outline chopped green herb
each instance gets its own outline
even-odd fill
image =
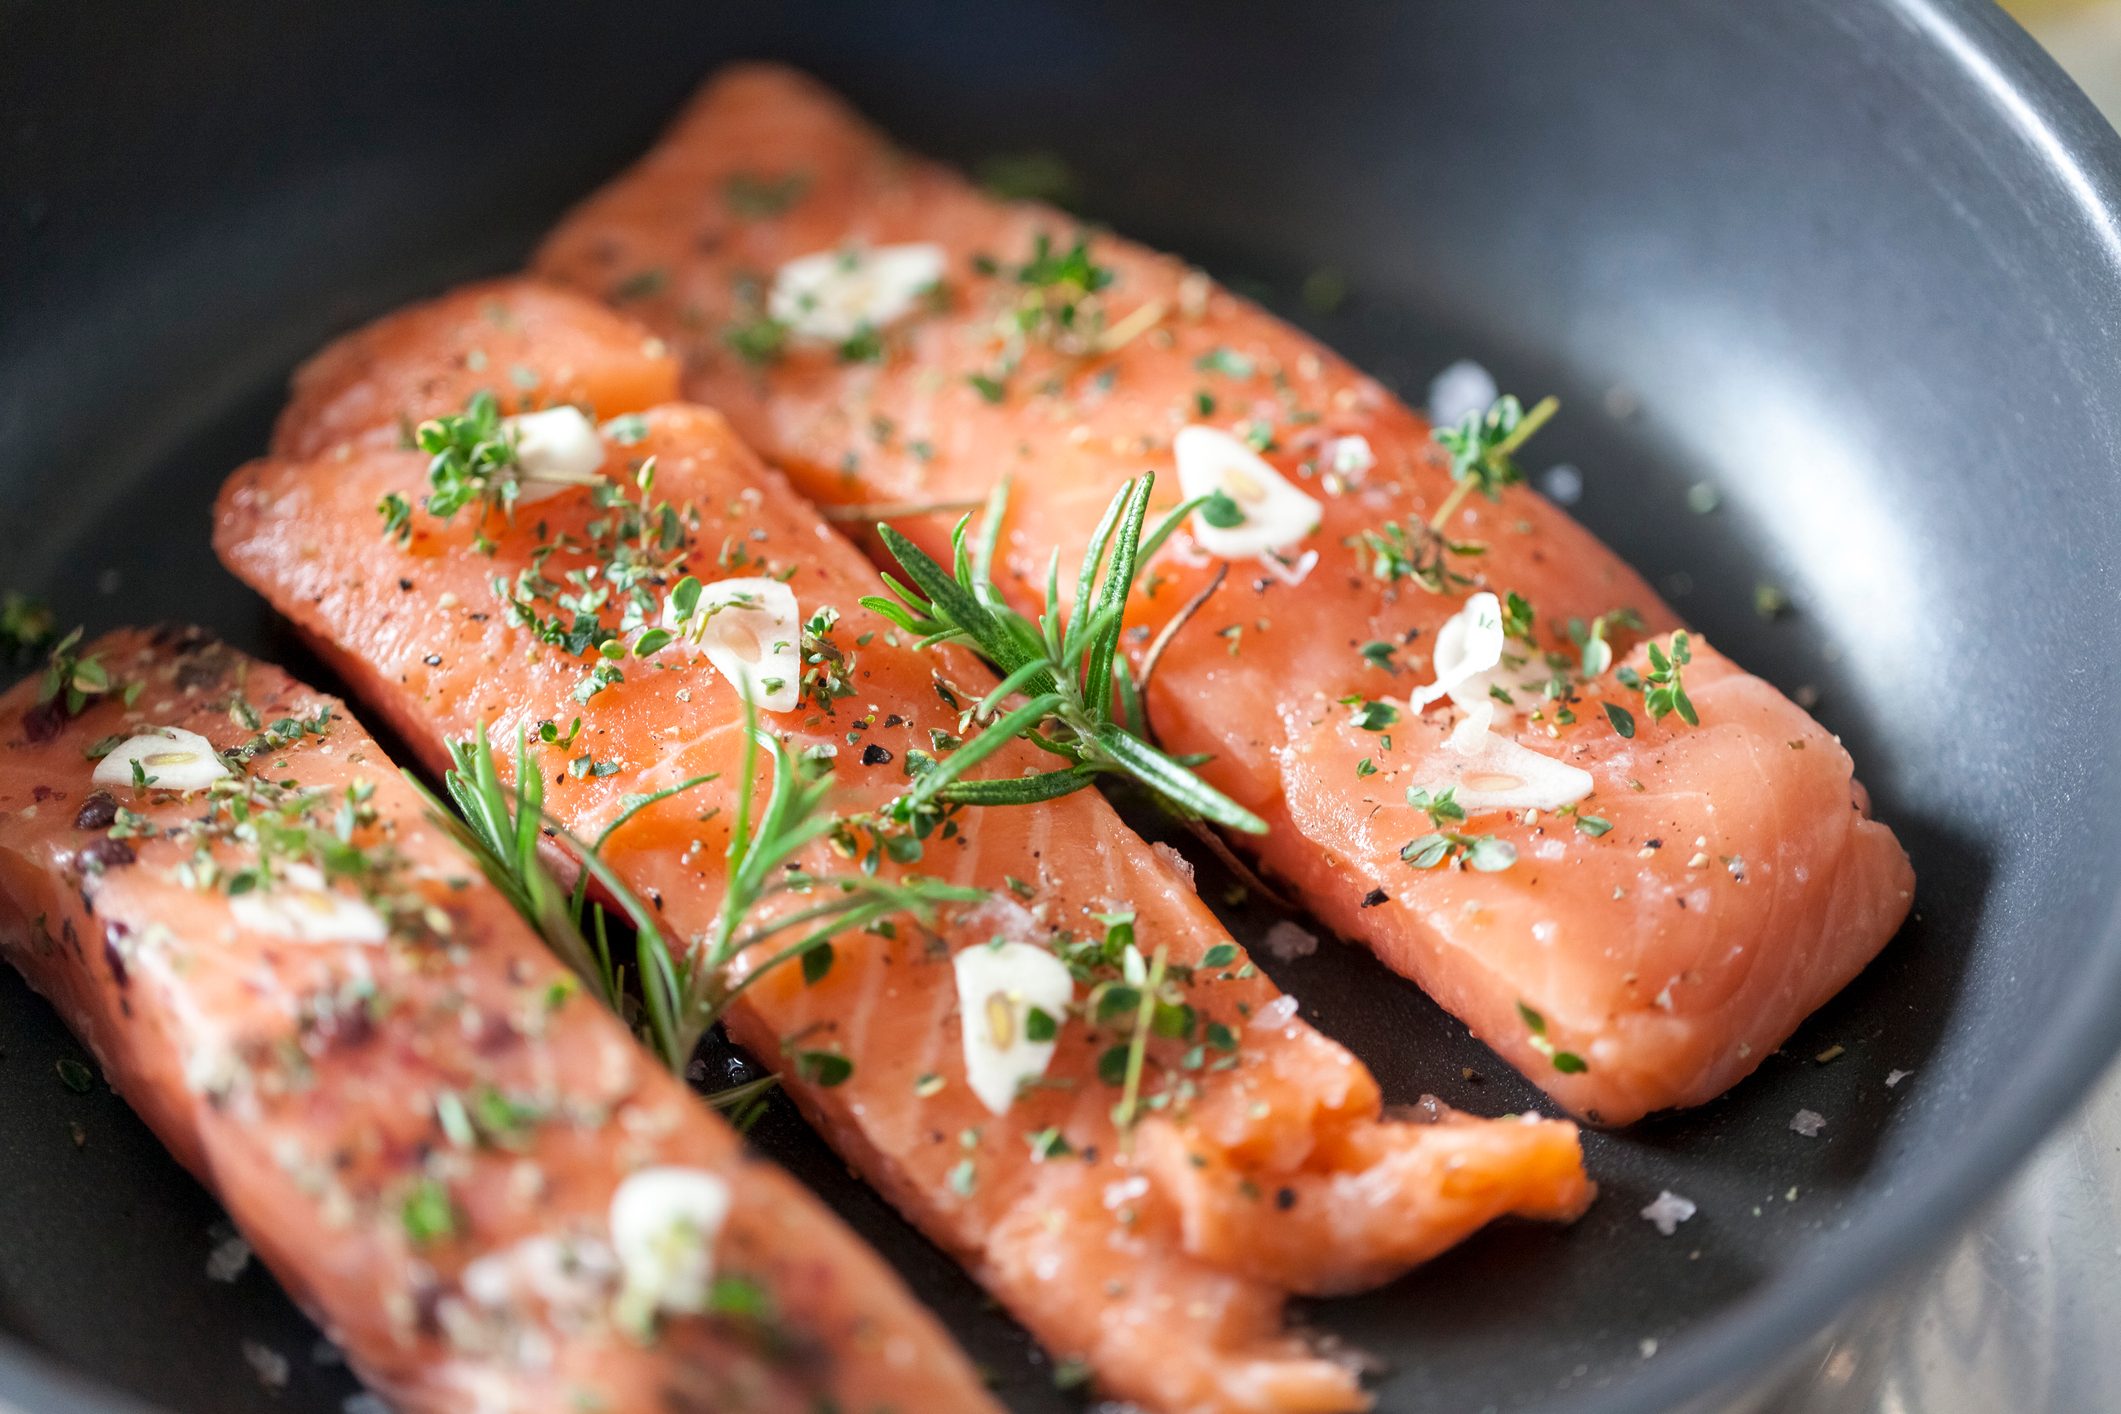
[[[853,1062],[843,1054],[833,1051],[806,1049],[797,1051],[794,1058],[798,1075],[804,1079],[825,1088],[830,1088],[845,1082],[853,1073]]]
[[[1195,369],[1239,379],[1251,377],[1255,371],[1255,364],[1251,358],[1235,351],[1219,346],[1199,356],[1195,361]]]
[[[458,1224],[457,1212],[446,1185],[432,1176],[423,1176],[415,1184],[401,1203],[400,1212],[403,1228],[408,1238],[417,1246],[448,1239],[456,1235]]]
[[[776,178],[766,178],[746,173],[733,174],[725,182],[723,188],[724,199],[731,212],[742,219],[765,219],[784,214],[806,194],[811,183],[807,173],[795,172]]]
[[[1573,1052],[1556,1050],[1546,1035],[1547,1023],[1545,1017],[1520,999],[1517,1003],[1518,1014],[1531,1033],[1529,1043],[1533,1049],[1549,1058],[1557,1071],[1567,1074],[1581,1074],[1589,1069],[1582,1057]]]

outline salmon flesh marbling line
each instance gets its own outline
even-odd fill
[[[1049,551],[1070,566],[1122,480],[1154,469],[1162,506],[1177,501],[1173,434],[1201,422],[1265,445],[1270,466],[1322,504],[1317,528],[1272,563],[1245,558],[1163,653],[1149,692],[1151,722],[1166,749],[1215,757],[1202,774],[1271,823],[1267,836],[1239,839],[1343,935],[1362,940],[1574,1112],[1608,1124],[1710,1099],[1741,1079],[1884,946],[1911,907],[1912,871],[1891,831],[1870,819],[1846,753],[1798,707],[1697,639],[1685,680],[1702,726],[1653,721],[1611,672],[1499,733],[1592,773],[1597,788],[1580,809],[1613,824],[1600,838],[1578,832],[1568,818],[1482,812],[1464,827],[1514,844],[1519,863],[1495,874],[1409,867],[1400,850],[1432,829],[1406,792],[1435,778],[1450,704],[1363,731],[1342,698],[1400,698],[1430,677],[1429,645],[1474,587],[1517,591],[1536,611],[1535,646],[1576,659],[1565,625],[1631,607],[1660,636],[1678,621],[1616,556],[1528,488],[1465,503],[1446,529],[1489,550],[1454,563],[1479,582],[1441,595],[1377,577],[1355,537],[1435,515],[1453,485],[1426,423],[1329,351],[1174,260],[1100,233],[1087,254],[1113,278],[1075,311],[1101,305],[1115,347],[1077,333],[1020,340],[1004,332],[1051,319],[1051,263],[1025,281],[1041,233],[1065,253],[1079,224],[1044,206],[991,199],[949,170],[903,153],[810,79],[772,66],[738,66],[709,82],[654,149],[565,220],[538,254],[535,270],[612,301],[660,331],[684,360],[687,395],[721,408],[744,437],[819,502],[978,504],[1004,476],[1012,484],[997,582],[1022,610],[1038,608]],[[761,291],[795,257],[908,243],[941,250],[942,285],[862,347],[758,339]],[[1209,583],[1211,564],[1188,533],[1149,565],[1130,616],[1137,666],[1153,634]],[[946,556],[949,514],[897,522],[931,554]],[[1606,725],[1608,700],[1643,723],[1631,742]],[[1373,642],[1395,650],[1379,665],[1360,651]],[[1642,646],[1614,664],[1646,672]]]
[[[988,1286],[1061,1359],[1083,1361],[1106,1392],[1164,1411],[1344,1410],[1366,1407],[1357,1376],[1282,1328],[1287,1293],[1345,1291],[1384,1280],[1504,1214],[1572,1218],[1591,1198],[1573,1125],[1523,1118],[1488,1122],[1437,1108],[1430,1124],[1382,1120],[1376,1082],[1352,1056],[1311,1029],[1237,951],[1179,871],[1131,833],[1093,791],[1044,804],[962,812],[954,838],[929,840],[921,871],[990,888],[987,901],[946,914],[932,933],[911,926],[837,939],[831,969],[811,986],[787,967],[752,986],[730,1014],[734,1036],[775,1068],[808,1116],[863,1175]],[[592,837],[635,796],[707,773],[716,780],[650,807],[612,835],[601,853],[680,938],[705,933],[719,901],[740,747],[740,705],[730,683],[678,648],[624,664],[625,679],[579,703],[574,691],[589,664],[505,621],[494,595],[560,535],[586,536],[598,513],[581,491],[485,524],[494,553],[479,554],[469,513],[446,525],[421,512],[404,550],[379,535],[377,499],[419,490],[424,457],[374,444],[246,466],[223,489],[215,542],[225,562],[284,611],[377,707],[432,756],[482,723],[511,744],[519,726],[582,719],[572,745],[531,747],[556,818]],[[955,702],[976,700],[993,679],[962,652],[919,652],[858,603],[875,572],[708,410],[672,404],[607,427],[615,485],[654,458],[654,496],[684,510],[686,568],[705,577],[784,574],[806,617],[825,604],[842,613],[831,639],[854,658],[849,699],[764,718],[791,746],[836,752],[840,810],[870,810],[902,791],[912,755],[963,729]],[[1146,1089],[1154,1104],[1124,1144],[1098,1060],[1115,1032],[1066,1018],[1046,1075],[996,1116],[967,1085],[951,954],[1001,936],[1047,945],[1057,933],[1094,938],[1115,911],[1131,911],[1141,942],[1191,966],[1216,946],[1231,952],[1187,983],[1195,1039],[1151,1044]],[[822,1084],[787,1062],[790,1048],[837,1050],[854,1064],[841,1083]],[[352,337],[418,360],[421,342],[388,319]],[[1044,758],[1019,742],[983,764],[979,774],[1011,775]],[[822,844],[804,863],[826,873],[853,867]],[[557,579],[583,557],[560,550],[544,566]],[[423,351],[432,363],[459,356],[447,345]]]
[[[58,702],[36,706],[36,678],[0,697],[0,948],[94,1052],[104,1076],[226,1208],[263,1260],[394,1408],[416,1411],[638,1409],[809,1414],[825,1402],[850,1410],[993,1410],[976,1374],[896,1276],[802,1187],[759,1159],[580,988],[427,812],[396,768],[336,702],[192,630],[115,631],[85,650],[117,684],[70,718]],[[613,1200],[632,1173],[668,1165],[723,1185],[729,1208],[718,1235],[692,1228],[719,1276],[759,1294],[764,1316],[622,1315],[628,1270],[612,1234]],[[252,818],[323,831],[367,862],[329,884],[306,851],[275,845],[278,883],[237,891],[261,851],[205,793],[180,791],[163,752],[144,758],[150,788],[93,783],[95,743],[162,727],[195,732],[225,753],[263,742],[227,784],[261,803]]]

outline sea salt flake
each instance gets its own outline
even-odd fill
[[[209,1253],[205,1267],[205,1274],[211,1280],[224,1283],[234,1283],[247,1267],[253,1255],[250,1245],[241,1235],[230,1235],[216,1243]]]
[[[1263,946],[1271,956],[1282,962],[1312,955],[1317,951],[1319,941],[1316,935],[1293,921],[1283,920],[1275,923],[1263,937]]]
[[[257,1341],[246,1339],[241,1344],[242,1353],[262,1385],[271,1390],[285,1389],[291,1372],[289,1362],[284,1355]]]
[[[1896,1088],[1898,1084],[1912,1074],[1912,1070],[1898,1069],[1893,1069],[1888,1074],[1885,1080],[1886,1088]]]
[[[1691,1219],[1697,1213],[1697,1205],[1691,1200],[1665,1189],[1655,1200],[1640,1211],[1641,1216],[1655,1225],[1660,1235],[1668,1237],[1675,1234],[1679,1225]]]
[[[1807,1109],[1800,1109],[1793,1117],[1789,1125],[1790,1129],[1801,1136],[1809,1138],[1817,1136],[1826,1124],[1826,1118],[1817,1112]]]

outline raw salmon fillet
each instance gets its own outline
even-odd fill
[[[1084,259],[1108,280],[1069,310],[1069,328],[1042,341],[1013,331],[1054,328],[1056,263],[1084,232],[1057,210],[991,198],[943,167],[905,154],[808,78],[773,66],[737,66],[708,83],[650,154],[571,214],[536,257],[537,271],[622,305],[660,332],[684,360],[686,394],[722,409],[742,436],[819,502],[976,503],[1006,477],[1011,487],[997,583],[1025,613],[1040,606],[1049,553],[1070,566],[1120,483],[1153,469],[1162,506],[1177,501],[1173,437],[1190,423],[1242,436],[1292,485],[1321,503],[1317,528],[1270,562],[1244,557],[1160,657],[1149,691],[1151,725],[1168,751],[1213,754],[1204,775],[1272,825],[1265,837],[1241,839],[1324,920],[1415,981],[1576,1114],[1611,1125],[1710,1099],[1741,1079],[1880,950],[1910,909],[1913,873],[1892,832],[1871,818],[1845,751],[1803,711],[1696,637],[1684,681],[1701,723],[1655,722],[1608,671],[1541,715],[1496,724],[1497,734],[1591,773],[1597,786],[1579,812],[1612,828],[1594,837],[1554,814],[1478,813],[1463,827],[1515,845],[1518,864],[1493,873],[1410,866],[1401,851],[1432,829],[1406,792],[1433,778],[1456,713],[1405,711],[1408,689],[1429,681],[1437,632],[1477,589],[1520,594],[1537,618],[1524,650],[1578,654],[1565,626],[1633,608],[1643,629],[1615,633],[1616,668],[1648,673],[1642,634],[1669,635],[1677,620],[1616,556],[1528,488],[1466,501],[1443,529],[1488,550],[1452,561],[1472,581],[1435,594],[1379,575],[1359,537],[1436,515],[1455,484],[1425,421],[1326,349],[1172,259],[1104,234],[1089,235]],[[908,244],[941,251],[941,284],[905,317],[839,347],[761,336],[762,289],[798,257]],[[1197,532],[1175,537],[1146,575],[1131,616],[1137,665],[1157,632],[1211,582]],[[1346,699],[1401,699],[1401,720],[1388,730],[1363,730]],[[895,522],[933,555],[946,557],[950,514]],[[1631,741],[1607,723],[1607,700],[1642,722]]]
[[[1183,865],[1135,837],[1093,791],[1042,804],[969,810],[927,844],[919,872],[991,891],[936,921],[838,937],[829,970],[808,985],[793,966],[766,974],[730,1012],[733,1035],[778,1072],[800,1107],[857,1170],[990,1289],[1054,1354],[1114,1396],[1162,1411],[1327,1411],[1366,1408],[1356,1373],[1283,1328],[1287,1294],[1343,1292],[1385,1280],[1506,1214],[1566,1220],[1591,1200],[1573,1124],[1527,1117],[1484,1121],[1430,1104],[1409,1119],[1384,1119],[1377,1083],[1357,1060],[1308,1026],[1199,903]],[[425,457],[363,443],[251,464],[231,478],[218,506],[216,544],[224,560],[318,643],[362,694],[432,756],[485,723],[496,741],[514,743],[519,726],[582,724],[572,744],[530,746],[554,816],[581,837],[594,837],[638,796],[711,772],[715,780],[649,807],[614,833],[600,852],[680,938],[705,933],[720,902],[742,743],[740,698],[706,661],[674,648],[624,663],[624,680],[578,700],[589,659],[535,640],[495,598],[535,564],[552,580],[584,566],[586,545],[608,514],[580,490],[481,523],[415,513],[404,549],[379,534],[378,499],[420,490]],[[876,573],[707,409],[671,404],[606,423],[606,478],[628,488],[652,458],[653,492],[683,527],[682,567],[704,578],[783,576],[804,617],[831,606],[852,696],[760,717],[792,750],[833,754],[839,811],[871,811],[903,792],[916,753],[952,751],[960,710],[993,686],[985,667],[958,651],[920,652],[859,603]],[[999,939],[1044,948],[1105,938],[1125,914],[1144,952],[1164,949],[1195,1017],[1187,1033],[1147,1044],[1143,1118],[1122,1133],[1113,1111],[1121,1092],[1099,1069],[1122,1025],[1085,1016],[1079,987],[1044,1074],[996,1113],[973,1092],[953,958]],[[979,775],[1015,775],[1045,758],[1020,741],[983,763]],[[856,867],[823,843],[803,863],[822,875]],[[829,1077],[802,1062],[822,1051],[852,1065]],[[357,338],[396,342],[389,321]],[[423,404],[401,410],[414,419],[452,409]]]
[[[0,697],[0,947],[94,1052],[104,1076],[226,1208],[268,1266],[394,1408],[424,1411],[515,1410],[993,1410],[969,1364],[892,1273],[802,1187],[746,1153],[738,1136],[656,1063],[572,978],[427,813],[419,796],[338,703],[189,629],[113,632],[86,651],[115,684],[69,717],[63,698],[38,706],[36,679]],[[727,1201],[717,1237],[702,1214],[685,1230],[643,1229],[711,1259],[720,1315],[657,1299],[640,1308],[628,1246],[613,1234],[622,1188],[635,1218],[643,1191],[671,1177]],[[112,740],[167,727],[197,734],[238,764],[220,784],[179,791],[181,742],[143,759],[147,788],[91,780]]]

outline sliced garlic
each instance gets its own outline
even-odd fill
[[[1321,456],[1321,462],[1325,469],[1350,480],[1355,480],[1376,466],[1376,455],[1367,437],[1358,434],[1339,437],[1327,443]]]
[[[801,619],[796,597],[784,583],[761,576],[721,580],[699,585],[696,600],[688,604],[683,582],[664,603],[663,626],[703,650],[715,668],[739,687],[762,711],[783,712],[795,709],[800,701],[801,651]]]
[[[280,878],[267,888],[249,890],[230,899],[231,913],[239,925],[248,930],[312,943],[342,942],[377,945],[387,939],[389,928],[383,916],[362,900],[332,887],[322,872],[310,865],[298,863],[284,866]]]
[[[913,311],[923,296],[943,278],[946,254],[938,244],[915,243],[821,251],[789,261],[778,269],[768,300],[768,314],[797,338],[832,344],[844,343],[867,330],[880,330]]]
[[[1447,738],[1441,751],[1424,763],[1418,787],[1434,796],[1451,789],[1454,801],[1469,812],[1528,809],[1552,810],[1575,803],[1590,795],[1596,783],[1587,772],[1491,732],[1495,704],[1483,703],[1473,707]]]
[[[1432,652],[1432,667],[1437,677],[1431,684],[1415,689],[1408,697],[1410,707],[1417,713],[1433,701],[1452,695],[1476,676],[1490,672],[1501,664],[1505,642],[1500,601],[1493,593],[1483,592],[1472,595],[1461,609],[1436,630]]]
[[[1242,441],[1221,429],[1199,425],[1181,427],[1174,439],[1173,450],[1182,493],[1187,499],[1220,492],[1234,501],[1243,519],[1234,526],[1212,526],[1198,510],[1191,519],[1191,536],[1206,553],[1226,560],[1250,558],[1294,545],[1317,530],[1323,514],[1321,503],[1294,485]]]
[[[714,1248],[732,1204],[729,1186],[721,1176],[705,1170],[676,1166],[654,1166],[635,1171],[621,1182],[612,1197],[609,1212],[612,1248],[618,1260],[624,1284],[619,1303],[629,1325],[643,1325],[659,1311],[694,1314],[707,1310],[715,1267]]]
[[[137,762],[149,786],[166,791],[187,792],[201,790],[232,774],[208,740],[194,731],[162,726],[124,740],[99,761],[91,775],[96,784],[124,786],[135,784],[133,765]]]
[[[1472,595],[1462,610],[1437,629],[1432,661],[1437,681],[1410,694],[1409,705],[1417,712],[1442,696],[1467,709],[1490,704],[1501,718],[1532,709],[1546,700],[1557,673],[1540,651],[1521,645],[1510,645],[1502,631],[1500,603],[1492,593]]]
[[[953,963],[962,1016],[963,1049],[968,1085],[987,1109],[998,1116],[1007,1112],[1023,1084],[1043,1076],[1055,1051],[1055,1039],[1030,1040],[1030,1013],[1035,1007],[1059,1026],[1074,995],[1074,978],[1055,954],[1035,944],[1007,940],[968,947],[955,955]]]
[[[507,418],[503,424],[513,438],[516,450],[518,490],[516,500],[518,504],[538,502],[577,486],[594,484],[602,479],[599,473],[605,458],[605,447],[593,422],[579,409],[569,404]]]

